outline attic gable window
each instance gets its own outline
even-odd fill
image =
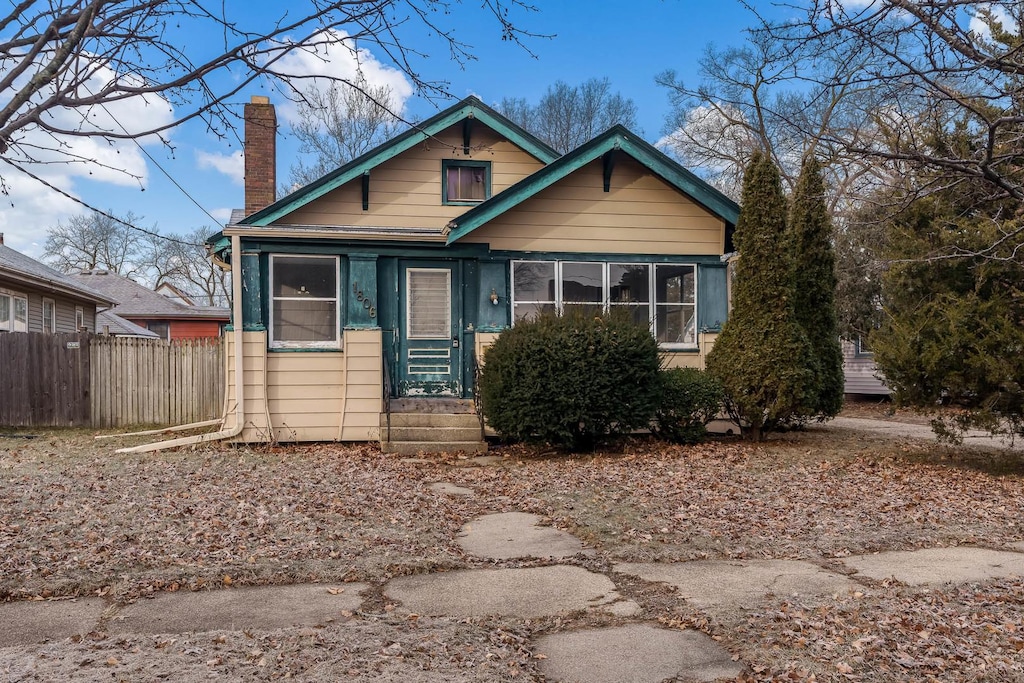
[[[447,160],[442,160],[442,196],[444,205],[470,205],[479,203],[489,198],[491,194],[491,163],[486,161]]]
[[[339,258],[335,256],[306,255],[302,256],[270,255],[271,307],[270,348],[314,348],[331,349],[340,348],[339,319]]]

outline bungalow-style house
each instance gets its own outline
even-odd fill
[[[108,308],[116,301],[106,294],[95,290],[52,268],[4,245],[0,233],[0,332],[37,332],[54,333],[97,332],[97,307]]]
[[[223,436],[246,441],[382,440],[387,451],[425,449],[429,425],[462,429],[454,447],[475,449],[481,440],[476,415],[459,424],[451,413],[472,412],[476,373],[484,349],[506,328],[539,311],[579,306],[628,308],[657,337],[668,365],[701,367],[727,314],[726,262],[739,206],[620,125],[562,156],[472,96],[310,184],[275,201],[275,113],[267,98],[254,98],[245,111],[246,210],[209,241],[216,259],[231,264],[237,291],[233,332],[228,333],[228,406]]]
[[[106,270],[89,270],[72,276],[77,282],[104,293],[115,299],[118,303],[112,312],[123,319],[153,333],[155,337],[167,340],[219,337],[223,328],[230,319],[230,309],[219,307],[195,306],[179,302],[144,286],[130,279]],[[130,330],[120,334],[132,334]],[[132,336],[149,336],[136,334]]]

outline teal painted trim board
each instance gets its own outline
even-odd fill
[[[549,163],[558,158],[558,154],[543,142],[486,105],[477,98],[471,96],[359,157],[317,180],[242,220],[243,225],[266,226],[339,187],[388,160],[465,119],[473,119],[486,125],[544,163]]]

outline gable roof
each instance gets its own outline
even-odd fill
[[[731,235],[739,214],[739,206],[725,195],[622,126],[617,125],[592,140],[535,172],[514,185],[476,206],[448,223],[447,244],[451,244],[477,228],[603,155],[618,150],[625,152],[649,170],[711,212],[725,221],[727,250],[731,240]]]
[[[83,300],[108,306],[117,302],[105,294],[97,291],[50,267],[0,243],[0,275],[23,284]]]
[[[118,303],[114,311],[118,316],[160,319],[189,319],[194,318],[220,320],[228,320],[230,316],[229,309],[220,307],[188,306],[177,303],[171,299],[125,277],[103,270],[93,270],[71,276],[78,282],[105,293],[114,298]]]
[[[478,98],[471,96],[443,111],[315,181],[301,188],[238,222],[242,225],[264,226],[290,213],[369,171],[373,168],[461,121],[468,119],[479,120],[539,160],[547,164],[559,157],[558,153],[540,140],[483,103]]]

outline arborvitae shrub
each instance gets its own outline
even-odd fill
[[[483,413],[492,428],[502,437],[510,440],[543,442],[575,451],[592,449],[600,441],[649,425],[657,405],[659,393],[659,361],[657,345],[647,327],[635,325],[626,311],[614,309],[610,312],[574,311],[561,316],[546,314],[533,319],[517,322],[515,327],[505,331],[485,353],[480,386]]]
[[[673,368],[661,372],[659,379],[661,393],[653,427],[655,434],[663,439],[677,443],[696,443],[702,440],[706,434],[706,425],[717,416],[721,409],[724,397],[723,389],[715,378],[695,368]]]
[[[746,438],[759,441],[769,432],[792,421],[808,403],[814,378],[810,368],[810,345],[794,313],[791,257],[783,245],[786,228],[786,204],[777,167],[759,151],[755,153],[744,175],[741,211],[734,234],[734,242],[740,253],[733,292],[733,308],[707,359],[707,371],[721,382],[726,395],[726,408]]]

